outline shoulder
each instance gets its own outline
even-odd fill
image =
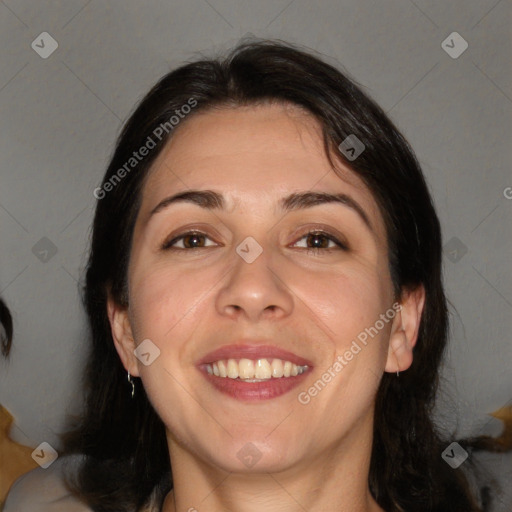
[[[38,468],[30,471],[16,480],[6,497],[3,512],[93,512],[90,508],[75,498],[65,487],[63,479],[65,472],[75,469],[80,460],[80,455],[72,455],[59,458],[47,469]]]

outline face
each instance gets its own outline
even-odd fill
[[[375,393],[384,371],[404,370],[410,363],[409,352],[416,336],[408,326],[404,335],[403,313],[393,308],[393,289],[388,267],[387,246],[384,222],[372,194],[349,168],[341,164],[335,173],[324,152],[320,127],[314,118],[292,107],[269,105],[210,111],[196,115],[181,125],[154,164],[143,189],[141,205],[134,232],[129,269],[129,305],[126,310],[109,301],[109,311],[116,347],[124,364],[133,376],[140,376],[149,399],[166,426],[171,450],[185,450],[197,459],[228,471],[275,470],[311,464],[329,450],[342,450],[343,444],[357,439],[363,425],[371,425]],[[159,349],[159,356],[146,366],[133,355],[133,349],[147,339],[151,361]],[[171,197],[193,191],[200,192],[181,199]]]

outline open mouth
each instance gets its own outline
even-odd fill
[[[245,382],[262,382],[270,379],[294,377],[303,373],[309,368],[307,365],[297,365],[289,361],[276,358],[272,359],[263,358],[255,360],[244,358],[238,360],[230,358],[226,360],[220,360],[204,366],[208,374],[223,378],[239,379]]]
[[[211,384],[219,391],[236,399],[248,401],[257,400],[265,400],[278,397],[290,391],[298,385],[312,369],[312,363],[296,355],[272,346],[266,346],[230,345],[217,350],[202,359],[198,364],[198,368],[207,380]]]

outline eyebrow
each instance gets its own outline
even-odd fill
[[[283,198],[279,202],[279,206],[283,213],[301,210],[320,205],[333,203],[340,204],[349,208],[358,214],[370,231],[374,232],[368,216],[364,210],[357,201],[347,194],[339,193],[334,194],[323,192],[309,192],[293,193]],[[225,208],[225,201],[223,195],[211,190],[190,190],[175,194],[162,200],[150,213],[149,218],[173,204],[183,202],[188,202],[209,210],[221,210]]]

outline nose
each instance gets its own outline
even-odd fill
[[[274,320],[286,318],[292,313],[294,304],[293,293],[288,285],[285,273],[286,267],[280,267],[276,262],[272,263],[269,250],[264,250],[252,264],[235,254],[234,264],[229,271],[226,283],[218,290],[216,305],[218,313],[224,316],[228,316],[234,319],[244,318],[251,322],[257,322],[263,320]]]

